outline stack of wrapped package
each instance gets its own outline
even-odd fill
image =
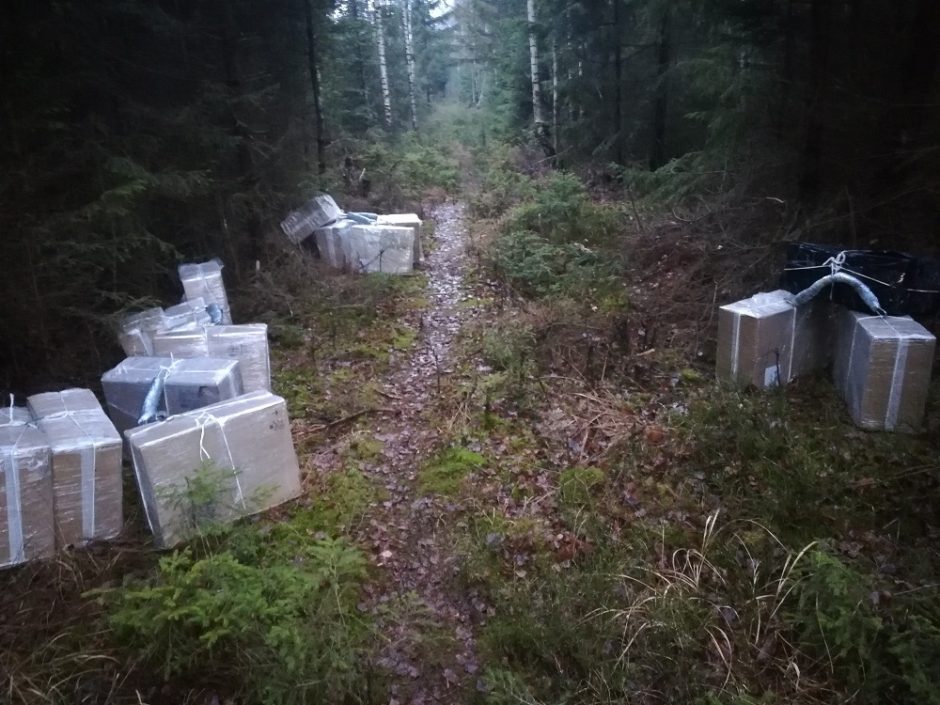
[[[800,260],[782,278],[791,291],[777,290],[720,307],[716,365],[719,378],[741,385],[762,388],[773,387],[832,365],[833,382],[845,401],[852,421],[859,427],[870,430],[916,432],[922,425],[937,340],[932,334],[902,311],[907,307],[921,311],[940,307],[940,292],[901,289],[912,258],[902,253],[841,253],[832,248],[801,245],[790,250],[803,258],[809,253],[821,259],[816,263]],[[877,281],[878,297],[862,280],[870,277],[844,268],[845,261],[866,263],[869,259],[881,268],[899,268],[895,279],[883,275],[886,281]],[[881,303],[898,314],[887,315]],[[831,296],[813,298],[827,289]]]
[[[55,539],[57,547],[80,546],[90,541],[115,538],[123,528],[122,443],[120,436],[91,391],[86,389],[70,389],[65,391],[40,394],[29,397],[28,408],[51,451]]]
[[[228,325],[232,323],[232,318],[222,274],[223,265],[220,260],[216,259],[206,262],[181,264],[177,270],[184,289],[186,301],[204,302],[205,307],[211,312],[217,312],[219,317],[217,322]]]
[[[300,495],[299,467],[291,436],[285,400],[266,391],[256,391],[169,418],[164,421],[133,428],[126,432],[138,484],[148,523],[158,546],[169,547],[189,538],[206,523],[231,521],[241,516],[257,513]],[[212,498],[201,497],[198,506],[185,496],[192,479],[198,476],[212,491]]]
[[[56,546],[53,512],[53,485],[51,449],[45,435],[32,424],[30,414],[24,409],[11,406],[0,411],[0,568],[7,567],[52,556]]]
[[[280,225],[290,241],[298,245],[313,235],[320,255],[333,269],[365,273],[407,274],[423,261],[422,220],[414,213],[395,214],[344,213],[330,196],[322,194],[315,197],[302,208],[290,214]]]
[[[155,356],[174,358],[218,358],[238,361],[244,391],[271,390],[271,378],[267,324],[237,324],[233,325],[205,326],[191,330],[173,330],[155,334],[153,340]]]

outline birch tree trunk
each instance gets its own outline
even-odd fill
[[[551,49],[552,53],[552,127],[553,149],[557,155],[558,149],[558,64],[557,41],[553,36]]]
[[[554,152],[552,148],[548,125],[545,119],[541,101],[541,93],[539,77],[539,63],[536,27],[536,20],[534,0],[527,0],[527,12],[528,34],[530,54],[530,69],[532,90],[533,112],[533,120],[537,139],[547,156],[552,156]]]
[[[392,126],[392,110],[386,56],[386,51],[382,16],[381,9],[374,0],[370,0],[373,12],[375,36],[379,60],[380,80],[382,92],[384,113],[384,119],[386,127],[390,129]]]
[[[404,36],[411,112],[411,125],[413,130],[417,132],[417,116],[415,87],[416,83],[415,74],[415,60],[413,43],[412,20],[412,13],[411,0],[404,0],[402,12],[402,17]]]

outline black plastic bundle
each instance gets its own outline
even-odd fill
[[[807,243],[790,243],[787,248],[786,266],[781,278],[781,287],[792,293],[798,293],[834,271],[831,262],[836,262],[838,270],[858,278],[876,295],[882,308],[889,315],[925,316],[940,313],[940,261],[914,256],[903,252],[871,250],[845,250],[836,246]],[[844,284],[837,283],[832,286],[831,299],[857,312],[870,310],[853,288]]]

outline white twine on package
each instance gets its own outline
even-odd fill
[[[847,273],[853,277],[866,279],[889,288],[897,286],[845,267],[848,251],[844,250],[828,258],[820,265],[813,265],[801,267],[785,267],[783,271],[795,271],[817,269],[830,269],[830,277],[843,273]],[[910,292],[938,294],[940,290],[906,288]],[[885,312],[878,306],[877,311],[866,299],[865,303],[879,316],[884,316]],[[877,298],[862,282],[855,282],[859,284],[877,303]],[[861,298],[865,299],[865,295],[861,289],[855,287]],[[815,295],[819,290],[831,282],[825,282],[811,296]],[[843,282],[855,286],[850,280]],[[807,293],[808,289],[797,296]]]
[[[7,452],[8,469],[5,474],[5,488],[7,503],[7,521],[8,527],[9,561],[10,565],[25,562],[25,546],[23,528],[21,488],[18,468],[16,458],[16,448],[26,430],[24,426],[15,442],[9,448]]]
[[[200,457],[201,460],[212,461],[211,455],[207,450],[205,446],[205,438],[206,426],[210,423],[216,424],[219,428],[221,436],[236,485],[236,502],[240,504],[243,509],[247,509],[247,506],[241,484],[238,476],[238,472],[224,426],[224,421],[210,413],[204,411],[193,419],[200,431],[199,445]]]

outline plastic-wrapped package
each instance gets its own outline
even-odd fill
[[[320,194],[311,199],[301,208],[289,214],[280,224],[281,229],[292,243],[299,244],[310,236],[316,229],[330,224],[342,218],[344,214],[332,197],[326,194]]]
[[[216,259],[201,263],[189,263],[179,265],[178,270],[187,301],[202,299],[206,306],[214,304],[220,308],[222,313],[222,323],[227,325],[232,323],[232,318],[222,274],[223,265],[220,260]]]
[[[120,344],[126,355],[130,356],[143,355],[153,355],[152,337],[155,332],[166,329],[167,325],[164,311],[160,306],[141,312],[130,314],[123,319],[118,336]]]
[[[0,427],[7,426],[21,426],[32,422],[32,416],[26,407],[17,407],[12,405],[0,409]]]
[[[183,358],[206,357],[239,360],[244,392],[271,389],[269,349],[266,324],[241,324],[237,325],[210,326],[192,330],[178,330],[159,333],[154,336],[155,355],[160,357]]]
[[[314,232],[316,244],[321,257],[330,267],[339,270],[346,270],[349,264],[346,258],[346,249],[343,242],[345,232],[356,222],[346,219],[342,219],[332,224],[316,228]]]
[[[414,255],[414,230],[410,227],[404,227],[381,225],[362,225],[354,224],[342,231],[342,240],[346,259],[352,272],[365,272],[369,273],[380,272],[392,274],[406,274],[413,271]]]
[[[188,299],[174,306],[169,307],[164,310],[165,325],[161,330],[170,330],[188,326],[193,327],[213,324],[207,309],[207,305],[203,297],[197,297],[190,300]]]
[[[89,541],[112,538],[118,535],[123,528],[122,475],[122,444],[121,437],[91,392],[82,388],[36,395],[28,399],[30,410],[36,418],[40,430],[44,433],[52,454],[52,481],[56,546],[79,546]]]
[[[930,332],[909,317],[876,316],[843,309],[838,313],[833,380],[844,399],[855,424],[865,429],[910,432],[916,432],[922,424],[931,375],[936,339]]]
[[[239,362],[231,359],[199,358],[178,359],[151,357],[130,357],[101,377],[109,415],[119,432],[137,426],[146,396],[158,375],[163,374],[162,386],[154,411],[166,416],[186,412],[241,395],[243,391]]]
[[[417,214],[411,213],[403,213],[401,214],[387,214],[379,215],[375,222],[378,225],[388,225],[412,228],[414,235],[413,264],[420,264],[424,259],[422,239],[422,221]]]
[[[171,417],[164,421],[131,429],[126,434],[148,523],[158,546],[169,547],[189,538],[201,523],[226,522],[276,506],[299,495],[301,490],[299,468],[291,437],[290,424],[284,400],[268,392],[254,392],[191,412]],[[215,499],[187,496],[186,489],[199,473],[203,484],[214,490]]]
[[[782,290],[757,294],[753,297],[720,307],[718,324],[717,377],[741,384],[765,388],[787,383],[795,378],[825,368],[831,359],[832,308],[828,302],[818,300],[799,306],[793,306],[791,294]]]
[[[28,410],[34,419],[39,420],[51,415],[59,415],[72,411],[101,411],[101,406],[97,398],[91,390],[83,388],[70,388],[63,391],[42,393],[30,396],[27,400]]]
[[[52,465],[49,445],[43,434],[31,424],[17,425],[0,425],[0,568],[11,566],[53,555],[55,550],[53,511]]]

